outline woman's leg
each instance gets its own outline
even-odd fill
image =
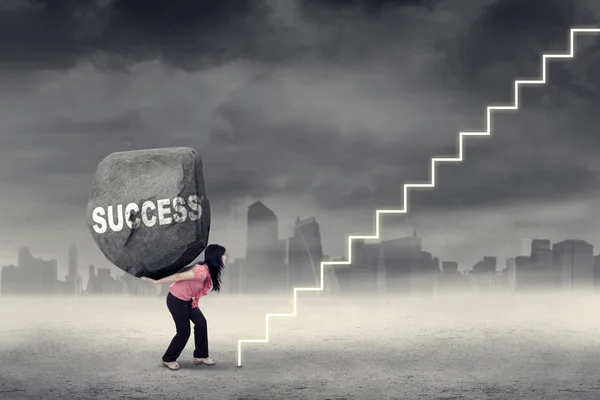
[[[167,305],[175,323],[176,329],[176,334],[173,338],[168,348],[162,358],[163,362],[173,362],[178,359],[185,347],[189,339],[191,332],[189,320],[189,313],[190,303],[179,299],[169,293],[167,297]]]
[[[203,314],[199,308],[193,308],[190,312],[190,318],[194,325],[194,334],[195,348],[194,352],[193,357],[197,359],[204,359],[209,357],[208,340],[207,323],[206,319]]]

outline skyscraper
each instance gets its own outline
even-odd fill
[[[594,255],[594,267],[593,274],[594,286],[594,290],[596,291],[600,289],[600,255],[596,255],[595,257]]]
[[[279,240],[278,227],[278,219],[274,212],[259,201],[258,201],[249,206],[247,217],[247,254],[245,266],[242,270],[242,292],[247,293],[261,293],[287,291],[287,281],[288,277],[287,266],[285,262],[285,252],[286,246],[285,241]]]
[[[531,257],[527,256],[518,256],[514,258],[515,266],[515,276],[516,278],[515,287],[517,291],[522,291],[530,289],[532,286],[532,282],[535,278],[532,268],[531,261]]]
[[[68,265],[68,274],[65,280],[65,289],[70,293],[77,295],[81,294],[82,290],[82,281],[81,277],[78,272],[78,252],[75,243],[72,244],[69,250]]]
[[[294,236],[289,239],[288,247],[289,283],[291,287],[312,287],[320,285],[320,265],[323,260],[323,254],[320,229],[319,225],[314,217],[303,220],[297,218],[294,230]]]
[[[533,239],[531,243],[531,254],[532,282],[531,281],[532,287],[543,288],[553,287],[557,279],[556,269],[554,268],[553,257],[550,240],[546,239]]]
[[[7,295],[11,294],[30,295],[28,294],[42,295],[59,294],[61,290],[60,282],[58,280],[58,265],[56,260],[44,260],[33,256],[28,247],[23,247],[19,249],[17,266],[13,266],[3,267],[2,280],[2,292]]]
[[[22,274],[20,278],[24,280],[25,290],[37,294],[58,294],[58,268],[56,260],[44,260],[32,256],[29,248],[21,248],[19,251],[18,268],[22,268]]]
[[[225,283],[222,290],[225,293],[230,294],[234,294],[238,295],[242,294],[242,279],[241,279],[245,262],[245,259],[237,258],[233,261],[229,261],[224,271],[224,277]]]
[[[559,284],[563,289],[591,291],[593,287],[593,246],[582,240],[568,240],[553,244],[553,256],[555,268],[557,268],[558,275],[560,280]]]
[[[18,294],[22,292],[23,288],[23,283],[21,279],[21,270],[17,266],[13,265],[3,266],[2,271],[0,277],[0,296],[5,296]]]
[[[441,266],[441,273],[436,276],[434,281],[435,285],[435,291],[438,293],[455,291],[462,288],[465,282],[462,275],[458,270],[458,263],[454,261],[442,261]]]
[[[454,261],[443,261],[442,264],[442,271],[444,274],[455,275],[453,274],[458,274],[458,263]]]
[[[68,272],[68,276],[73,278],[77,276],[78,274],[78,259],[77,261],[78,254],[75,243],[73,242],[69,250]]]
[[[422,258],[421,254],[422,250],[422,243],[415,231],[412,237],[407,237],[385,241],[380,244],[383,249],[384,260],[385,264],[387,293],[410,293],[411,287],[410,276],[419,271]]]
[[[517,286],[516,269],[515,260],[514,258],[510,258],[506,260],[506,277],[507,287],[509,292],[513,292],[516,290]]]
[[[381,273],[380,269],[385,267],[381,245],[376,243],[366,244],[364,240],[354,240],[352,243],[352,264],[343,266],[334,266],[333,269],[335,277],[343,294],[374,294],[379,291],[381,284],[378,280],[378,273]]]
[[[538,254],[541,252],[546,251],[551,249],[551,244],[549,239],[533,239],[531,242],[531,255]]]
[[[496,257],[484,256],[483,260],[479,261],[474,265],[473,270],[473,274],[485,274],[492,275],[496,273],[497,267],[497,261]]]
[[[488,256],[484,256],[482,260],[478,261],[474,266],[469,277],[470,283],[474,289],[480,292],[488,292],[492,291],[495,285],[495,277],[497,270],[497,261],[496,257]]]
[[[96,272],[95,266],[91,264],[88,268],[89,273],[88,274],[88,283],[86,292],[89,294],[93,294],[101,292],[100,291],[99,287],[98,278]]]

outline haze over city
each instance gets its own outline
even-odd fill
[[[355,240],[352,245],[352,260],[349,265],[327,266],[324,270],[324,293],[328,295],[358,295],[409,296],[415,294],[430,296],[449,292],[462,294],[502,292],[506,294],[540,291],[558,294],[579,293],[590,295],[600,289],[600,255],[594,256],[594,246],[581,239],[571,239],[555,243],[543,238],[534,238],[520,253],[506,260],[504,267],[494,255],[485,255],[473,266],[460,272],[458,262],[451,260],[441,260],[424,247],[424,240],[415,230],[411,236],[378,241]],[[258,200],[248,207],[246,256],[227,263],[223,276],[224,283],[223,293],[240,295],[290,295],[295,287],[319,287],[321,283],[321,261],[348,261],[347,257],[333,258],[325,254],[322,245],[321,227],[314,217],[296,221],[293,237],[280,238],[278,216],[267,206]],[[57,260],[46,260],[33,256],[29,247],[20,248],[17,264],[2,267],[0,275],[0,296],[103,295],[117,295],[122,294],[149,296],[166,295],[169,289],[165,284],[159,293],[152,283],[144,282],[128,273],[112,276],[117,268],[97,268],[93,264],[81,269],[79,253],[74,242],[69,249],[68,272],[63,279],[59,276]]]

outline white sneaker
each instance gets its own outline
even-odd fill
[[[195,365],[199,365],[203,364],[208,365],[214,365],[215,363],[215,361],[210,358],[193,358],[193,362]]]

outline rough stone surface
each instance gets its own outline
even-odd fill
[[[124,271],[137,277],[145,276],[157,279],[173,274],[189,264],[206,248],[210,229],[210,205],[206,195],[201,158],[194,149],[183,148],[165,148],[112,153],[100,162],[97,169],[87,209],[88,226],[93,238],[107,259]],[[200,213],[190,207],[190,196],[197,196],[201,207]],[[101,206],[105,224],[98,223],[98,214],[94,220],[94,210],[98,211]],[[159,219],[159,200],[163,200],[163,219]],[[153,208],[143,210],[143,204],[148,201],[152,202]],[[148,221],[155,224],[144,223],[141,216],[144,210]],[[137,209],[126,209],[130,203],[136,203]],[[114,229],[108,224],[111,214]],[[200,214],[198,220],[191,218]],[[123,213],[119,220],[118,211]],[[186,210],[181,212],[181,206]]]

